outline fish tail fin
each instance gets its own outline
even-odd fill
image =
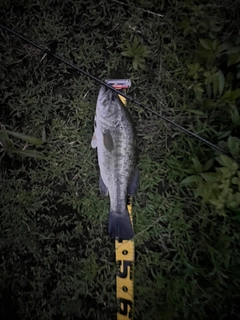
[[[133,238],[134,234],[134,232],[128,211],[127,208],[124,212],[118,213],[117,213],[110,211],[109,216],[108,231],[108,235],[112,238],[117,238],[121,240],[129,240]]]

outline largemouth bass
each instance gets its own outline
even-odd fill
[[[128,110],[121,101],[115,92],[102,86],[99,92],[96,106],[96,110],[94,126],[94,132],[91,144],[93,148],[97,148],[98,158],[98,162],[100,170],[100,177],[99,182],[100,192],[105,196],[109,195],[110,199],[110,206],[108,226],[108,233],[111,238],[117,238],[123,240],[129,240],[134,236],[134,232],[132,226],[127,208],[127,195],[134,195],[137,189],[138,181],[138,170],[136,167],[136,134],[133,122],[130,114]]]

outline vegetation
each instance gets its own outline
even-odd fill
[[[27,44],[1,29],[0,54],[1,125],[0,132],[1,153],[0,268],[0,318],[5,319],[99,320],[116,318],[114,242],[107,237],[108,200],[101,197],[98,188],[98,169],[96,152],[90,146],[95,108],[99,85],[60,62]],[[36,1],[1,1],[0,8],[2,23],[101,79],[114,78],[130,78],[133,83],[129,93],[148,106],[228,151],[236,158],[240,158],[240,115],[239,110],[240,88],[240,34],[238,1],[156,0],[121,1],[111,0],[66,1],[42,0]],[[138,131],[140,187],[133,206],[136,250],[135,283],[135,319],[153,320],[164,319],[240,319],[240,250],[239,246],[240,230],[240,171],[239,164],[135,105],[128,103]]]

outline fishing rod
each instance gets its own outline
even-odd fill
[[[209,146],[228,156],[232,159],[238,163],[240,163],[240,159],[236,158],[232,156],[226,151],[207,140],[187,129],[176,123],[170,119],[162,115],[141,103],[141,102],[128,95],[123,92],[116,89],[110,85],[87,72],[77,67],[68,61],[53,53],[47,49],[44,48],[25,37],[10,29],[4,25],[0,24],[1,28],[14,35],[33,46],[60,61],[90,78],[95,81],[122,96],[126,99],[148,111],[151,113],[156,115],[165,121],[176,127],[186,133],[194,137]]]

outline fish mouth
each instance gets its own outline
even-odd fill
[[[102,85],[99,92],[99,98],[101,98],[106,96],[110,89],[107,88],[103,85]]]
[[[107,98],[110,102],[111,103],[117,101],[118,97],[118,95],[116,94],[117,93],[111,90],[109,88],[104,95],[105,97],[105,94]]]
[[[97,113],[100,117],[104,118],[108,118],[113,116],[116,112],[116,108],[118,108],[118,98],[117,94],[110,89],[102,85],[100,89],[97,101]]]

